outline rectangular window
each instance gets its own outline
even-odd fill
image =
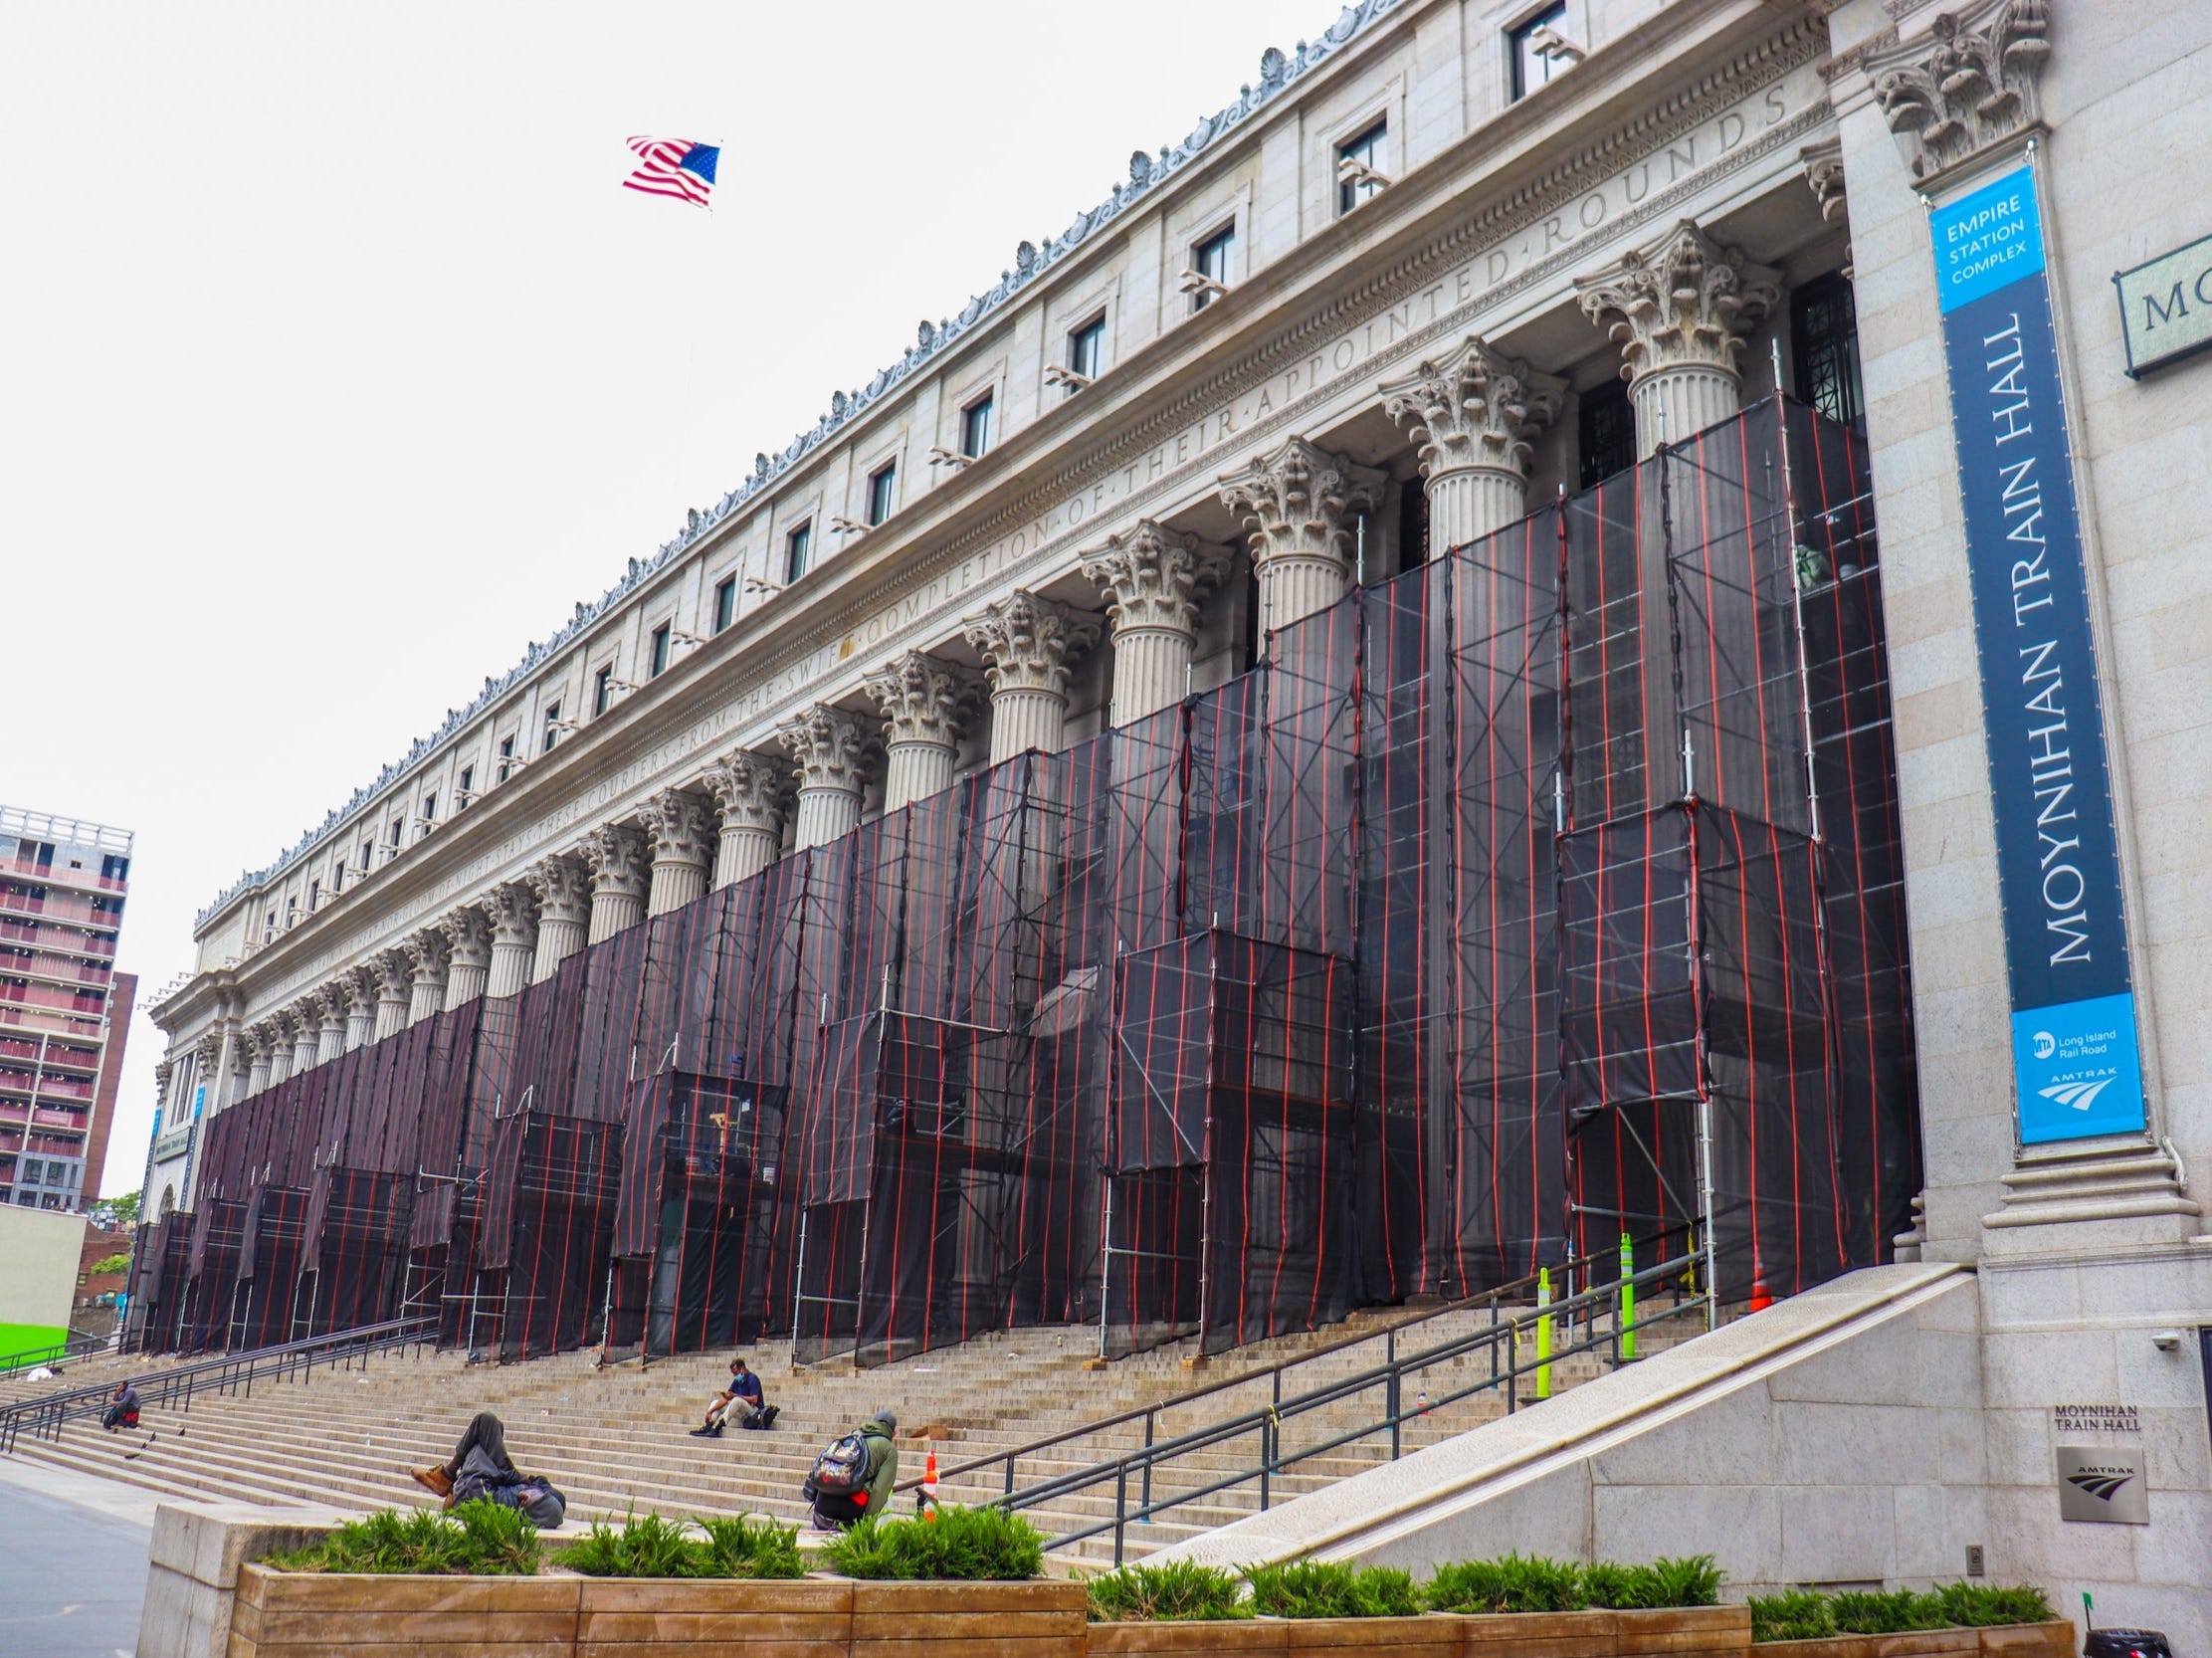
[[[504,783],[511,774],[511,761],[515,753],[516,738],[512,733],[499,739],[498,746],[499,763],[496,772],[496,781]]]
[[[649,648],[649,678],[659,677],[669,667],[673,624],[665,623],[651,631]]]
[[[437,803],[437,797],[436,793],[429,793],[423,798],[421,815],[426,828],[436,820]]]
[[[811,520],[799,524],[786,535],[786,582],[796,582],[809,568],[811,544]]]
[[[1861,382],[1854,294],[1851,282],[1838,272],[1802,284],[1790,294],[1790,320],[1794,385],[1797,398],[1835,422],[1863,432],[1865,425],[1864,397]]]
[[[474,766],[464,766],[460,773],[456,801],[456,813],[466,810],[473,796],[474,790]]]
[[[307,904],[310,913],[318,907],[321,891],[321,884],[318,878],[309,881]]]
[[[1511,81],[1510,98],[1516,103],[1568,66],[1543,48],[1536,38],[1540,31],[1561,29],[1565,23],[1567,8],[1563,0],[1558,0],[1508,31],[1508,41]]]
[[[960,454],[970,459],[980,458],[987,450],[991,440],[993,397],[989,392],[962,409],[960,428]]]
[[[1101,314],[1071,331],[1068,337],[1069,346],[1068,367],[1075,373],[1094,380],[1102,373],[1106,318]],[[1072,386],[1067,388],[1070,393],[1080,388]]]
[[[613,670],[611,665],[601,667],[595,671],[593,681],[592,712],[595,717],[604,715],[611,705],[613,692],[612,688]]]
[[[1635,465],[1637,452],[1634,409],[1625,383],[1616,377],[1581,395],[1578,418],[1579,487],[1586,490]]]
[[[388,834],[389,845],[396,850],[403,844],[404,820],[396,818],[390,824]]]
[[[1377,173],[1386,172],[1388,126],[1385,118],[1379,120],[1352,139],[1337,146],[1335,153],[1338,164],[1337,204],[1339,214],[1348,213],[1380,190],[1380,183],[1371,179],[1354,182],[1341,179],[1341,163],[1347,160],[1356,162]]]
[[[712,632],[717,633],[726,629],[734,621],[737,586],[737,577],[732,573],[716,584],[713,590],[713,611]]]
[[[872,526],[881,524],[890,517],[893,507],[896,483],[896,461],[887,463],[868,476],[867,522]]]
[[[1236,240],[1233,222],[1197,243],[1192,250],[1192,268],[1198,275],[1226,287],[1231,281],[1231,263]],[[1203,309],[1214,296],[1211,292],[1203,289],[1191,296],[1193,311]]]
[[[543,727],[541,752],[549,752],[557,742],[559,735],[558,724],[560,717],[560,704],[556,701],[546,706],[543,715]]]

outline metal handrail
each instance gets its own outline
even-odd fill
[[[223,1354],[133,1378],[142,1407],[178,1404],[189,1411],[191,1398],[204,1392],[232,1393],[242,1388],[249,1397],[254,1380],[308,1378],[318,1365],[351,1367],[375,1352],[436,1342],[438,1319],[417,1317],[390,1321],[243,1352]],[[27,1429],[34,1438],[58,1438],[67,1421],[101,1416],[111,1398],[114,1384],[103,1382],[62,1390],[0,1406],[0,1454],[13,1452],[19,1434]]]
[[[1395,1323],[1342,1338],[1268,1365],[1204,1384],[1152,1404],[1135,1406],[1116,1414],[1091,1420],[1010,1449],[950,1465],[941,1471],[941,1479],[948,1480],[1005,1463],[1005,1492],[1014,1491],[1015,1464],[1020,1459],[1138,1420],[1145,1420],[1148,1444],[1157,1416],[1221,1392],[1272,1378],[1279,1399],[1283,1374],[1372,1341],[1386,1341],[1393,1350],[1398,1334],[1440,1318],[1487,1307],[1495,1314],[1503,1304],[1532,1301],[1541,1281],[1548,1276],[1555,1282],[1582,1269],[1619,1261],[1618,1250],[1604,1250],[1577,1257],[1472,1296],[1413,1313]],[[1633,1242],[1638,1254],[1680,1237],[1695,1237],[1696,1223],[1684,1223]],[[1694,1255],[1676,1257],[1664,1270],[1678,1272],[1695,1265]],[[920,1478],[900,1482],[897,1491],[918,1490]]]

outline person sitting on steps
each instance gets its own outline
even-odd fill
[[[693,1437],[719,1437],[727,1423],[734,1418],[741,1429],[764,1429],[772,1427],[779,1408],[765,1403],[759,1377],[749,1369],[740,1355],[730,1360],[730,1380],[726,1389],[716,1394],[708,1408],[702,1426],[690,1431]]]
[[[543,1529],[560,1525],[565,1515],[565,1498],[543,1476],[526,1476],[517,1471],[504,1449],[503,1422],[489,1410],[473,1416],[448,1463],[408,1471],[417,1482],[439,1496],[446,1511],[464,1502],[486,1500],[520,1511],[533,1525]]]
[[[111,1400],[101,1419],[101,1427],[110,1432],[137,1427],[140,1419],[141,1401],[134,1384],[127,1379],[118,1383],[111,1396]]]

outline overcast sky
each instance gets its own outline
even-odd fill
[[[1129,152],[1174,140],[1256,78],[1262,49],[1318,33],[1336,14],[1329,0],[1125,0],[1107,9],[1034,0],[814,4],[149,3],[0,0],[0,651],[11,705],[0,719],[0,801],[109,823],[138,835],[118,962],[151,994],[191,966],[191,917],[242,871],[267,864],[539,639],[791,436],[1009,267],[1018,241],[1054,235],[1124,176]],[[723,145],[714,212],[619,189],[638,131]],[[133,1030],[102,1190],[134,1190],[141,1175],[161,1034],[142,1015]]]

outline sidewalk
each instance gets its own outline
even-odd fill
[[[0,1652],[11,1658],[130,1658],[136,1646],[156,1493],[88,1476],[0,1456]]]

